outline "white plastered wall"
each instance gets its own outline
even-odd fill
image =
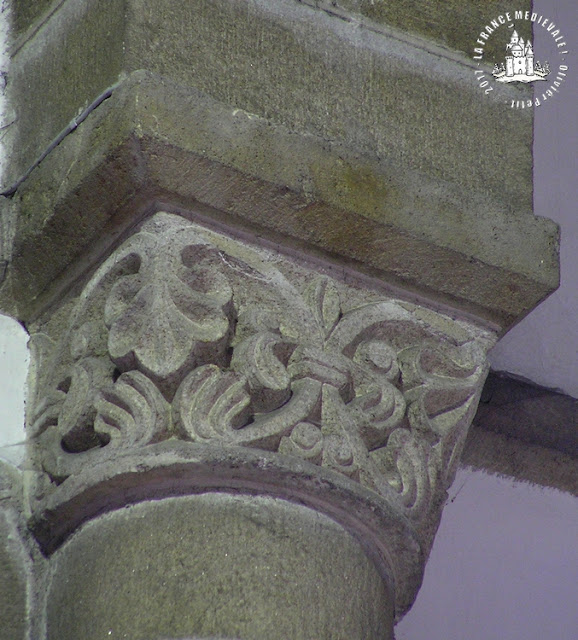
[[[28,337],[24,329],[13,319],[0,315],[0,458],[18,466],[23,462],[25,433],[24,427],[25,389],[29,358],[27,343]]]

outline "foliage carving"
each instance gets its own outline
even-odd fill
[[[325,276],[311,277],[302,289],[277,269],[266,265],[245,249],[236,254],[231,241],[225,241],[176,216],[157,213],[98,269],[78,300],[66,335],[56,347],[43,340],[54,353],[52,361],[43,366],[32,433],[39,443],[41,465],[56,482],[115,455],[115,451],[141,447],[170,438],[194,442],[259,448],[298,458],[335,471],[396,502],[417,522],[426,518],[433,495],[443,494],[451,481],[486,370],[481,346],[473,335],[456,341],[416,318],[410,309],[387,299],[344,307],[345,286]]]

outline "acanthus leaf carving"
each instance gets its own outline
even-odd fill
[[[227,254],[234,242],[223,240],[174,215],[156,214],[103,264],[81,295],[68,336],[72,375],[44,395],[44,406],[38,402],[41,438],[59,443],[58,463],[42,463],[59,480],[81,468],[80,460],[96,462],[114,454],[115,449],[143,446],[171,436],[194,442],[258,448],[294,456],[343,474],[385,497],[397,500],[415,522],[426,519],[432,494],[445,491],[450,482],[485,373],[485,365],[473,331],[459,341],[443,335],[415,317],[410,308],[392,301],[347,299],[352,290],[328,277],[307,278],[302,290],[269,264],[261,275],[258,258]]]
[[[194,441],[231,440],[234,430],[244,424],[249,419],[248,409],[250,402],[246,378],[233,372],[222,372],[216,365],[205,365],[192,371],[185,379],[179,388],[174,400],[175,422],[178,432],[185,437]]]
[[[290,396],[290,377],[285,366],[276,353],[282,351],[284,345],[279,336],[271,332],[262,332],[244,339],[234,350],[231,365],[232,369],[244,375],[250,387],[252,396],[254,410],[262,412],[271,411],[277,408],[287,401]]]
[[[360,482],[360,474],[366,460],[367,451],[360,438],[351,416],[346,410],[342,399],[335,387],[325,384],[322,391],[323,395],[323,403],[321,431],[324,437],[324,447],[322,464]]]
[[[94,403],[97,414],[94,423],[94,431],[112,448],[140,446],[157,442],[169,436],[170,430],[169,406],[153,382],[138,370],[121,374],[114,383],[100,392]]]
[[[445,490],[452,483],[461,450],[467,431],[467,427],[473,418],[481,388],[480,381],[485,378],[487,367],[484,361],[477,362],[466,344],[461,349],[446,344],[443,349],[438,344],[427,341],[418,347],[412,346],[398,354],[404,382],[404,394],[408,403],[408,419],[415,432],[439,453],[439,490]]]
[[[287,455],[292,455],[297,456],[315,464],[320,465],[322,461],[323,447],[323,436],[318,426],[308,422],[298,422],[294,427],[289,435],[282,438],[279,445],[279,453]]]
[[[387,446],[378,452],[374,458],[381,467],[383,475],[388,478],[389,484],[397,491],[402,503],[408,510],[410,515],[418,518],[423,515],[423,510],[427,507],[432,485],[432,478],[430,477],[429,460],[430,451],[424,440],[408,429],[401,428],[393,431],[389,438]]]
[[[406,408],[406,402],[401,392],[393,386],[376,382],[358,387],[356,396],[349,406],[351,413],[355,418],[363,438],[369,450],[372,450],[385,445],[392,430],[398,426],[405,416]]]
[[[39,436],[38,441],[43,467],[52,478],[59,482],[80,471],[88,464],[92,465],[111,458],[117,449],[125,450],[157,442],[169,436],[170,422],[169,406],[153,382],[137,371],[122,374],[115,382],[99,380],[95,373],[101,373],[102,361],[99,366],[89,360],[80,362],[75,368],[75,376],[63,401],[57,425]]]
[[[100,359],[92,358],[85,358],[74,365],[71,369],[69,375],[59,386],[61,390],[66,390],[58,418],[58,429],[62,436],[63,447],[70,452],[80,452],[91,448],[100,446],[101,442],[93,427],[96,414],[95,401],[102,387],[107,385],[112,369],[110,365]]]
[[[330,335],[337,324],[341,314],[341,306],[338,292],[333,282],[326,278],[316,278],[304,291],[303,297],[312,312],[316,324],[322,337],[324,338]]]
[[[321,383],[315,380],[307,379],[300,379],[293,382],[291,386],[292,392],[291,398],[283,405],[270,413],[256,414],[252,422],[238,432],[237,444],[261,448],[268,450],[277,451],[283,438],[291,434],[296,425],[319,413],[321,387]]]
[[[105,305],[104,318],[109,329],[108,344],[111,357],[122,370],[141,368],[143,372],[163,382],[180,372],[185,365],[189,368],[199,363],[205,353],[211,352],[215,360],[222,359],[230,331],[232,290],[221,270],[218,252],[192,232],[189,225],[171,223],[161,219],[162,232],[154,232],[154,223],[150,224],[123,245],[119,251],[104,266],[104,272],[125,262],[133,267],[118,277],[111,290]]]

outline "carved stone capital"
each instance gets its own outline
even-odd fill
[[[47,552],[51,552],[83,521],[98,513],[154,496],[173,496],[219,489],[286,498],[319,509],[351,530],[394,583],[397,616],[411,605],[477,402],[487,370],[485,354],[495,337],[484,329],[387,296],[367,283],[343,281],[335,272],[204,227],[182,216],[158,212],[117,248],[96,271],[74,301],[64,305],[65,327],[55,331],[50,322],[31,339],[36,351],[36,383],[29,419],[33,460],[48,480],[39,486],[33,503],[35,533]]]

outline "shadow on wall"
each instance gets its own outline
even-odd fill
[[[544,638],[575,640],[578,627],[578,609],[576,605],[576,579],[578,575],[578,501],[574,495],[468,469],[460,469],[452,486],[426,569],[424,581],[413,608],[396,627],[396,640],[540,640]]]

